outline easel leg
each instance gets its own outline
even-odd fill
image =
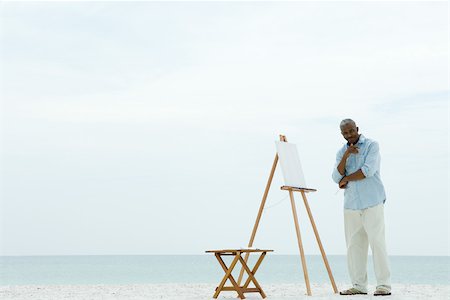
[[[328,273],[334,292],[334,293],[338,293],[337,289],[327,258],[321,242],[319,234],[315,224],[314,219],[311,212],[305,193],[301,191],[302,196],[308,215],[318,244],[321,252],[322,257]]]
[[[302,243],[300,231],[295,204],[293,192],[290,188],[289,192],[291,203],[294,219],[299,248],[301,256],[302,266],[305,280],[307,291],[307,295],[310,296],[313,294],[311,292],[309,278],[307,269],[305,257]]]
[[[252,247],[259,224],[268,194],[273,178],[278,160],[278,154],[276,154],[274,160],[270,174],[266,186],[265,190],[256,220],[254,226],[251,237],[249,242],[248,247]],[[240,285],[242,281],[242,278],[244,273],[244,269],[242,267],[238,278],[238,284]],[[250,253],[248,251],[245,255],[244,260],[247,264]]]

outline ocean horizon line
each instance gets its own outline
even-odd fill
[[[56,257],[79,256],[201,256],[208,255],[208,253],[200,253],[198,254],[44,254],[10,255],[0,255],[0,258],[3,257],[51,257],[49,256]],[[395,254],[393,255],[389,255],[389,257],[445,257],[450,258],[450,254],[446,255],[430,255],[400,254]],[[298,256],[301,254],[283,254],[272,252],[269,256]],[[338,256],[346,256],[346,254],[327,254],[327,257]],[[305,254],[305,256],[321,256],[321,254]],[[373,257],[370,253],[368,257]]]

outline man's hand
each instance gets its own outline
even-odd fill
[[[351,154],[356,154],[360,151],[357,150],[360,149],[356,146],[352,144],[347,148],[347,149],[345,153],[345,154],[347,157]]]
[[[339,183],[339,188],[344,189],[347,187],[348,181],[347,182],[346,177],[343,177]]]
[[[337,167],[338,172],[342,175],[346,174],[345,173],[346,162],[350,154],[356,154],[359,152],[359,148],[356,146],[352,144],[349,146],[348,146],[340,162]],[[346,186],[342,187],[345,188],[345,187]]]

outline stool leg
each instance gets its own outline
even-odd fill
[[[311,296],[311,292],[308,273],[306,263],[303,247],[301,237],[300,230],[298,222],[297,214],[295,205],[293,192],[290,188],[289,192],[291,203],[296,231],[298,242],[298,244],[301,256],[302,266],[308,295]]]
[[[259,267],[266,254],[266,252],[263,252],[258,260],[252,270],[252,274],[255,274]],[[243,286],[245,288],[247,288],[251,280],[250,277],[249,279],[248,277]]]
[[[254,284],[257,289],[258,289],[260,294],[261,294],[262,298],[266,298],[266,296],[264,292],[254,276],[254,274],[248,267],[245,261],[241,258],[240,259],[241,263],[243,267],[248,274],[249,278]]]
[[[240,253],[237,253],[231,264],[229,268],[228,269],[226,265],[220,256],[220,254],[216,253],[215,255],[220,264],[226,273],[225,273],[224,277],[216,290],[215,294],[214,294],[213,298],[217,298],[219,294],[222,290],[227,280],[229,279],[234,287],[236,291],[241,299],[245,299],[245,297],[242,291],[232,275],[232,272],[239,259],[242,259],[240,255]]]

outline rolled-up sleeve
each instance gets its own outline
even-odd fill
[[[336,161],[332,174],[332,179],[337,183],[339,183],[344,176],[340,174],[337,168],[343,156],[344,151],[343,153],[342,149],[338,151],[336,155]]]
[[[363,165],[361,168],[362,173],[367,177],[371,177],[372,176],[379,170],[380,166],[380,159],[379,146],[377,142],[372,142],[369,147],[367,156],[366,157]]]

